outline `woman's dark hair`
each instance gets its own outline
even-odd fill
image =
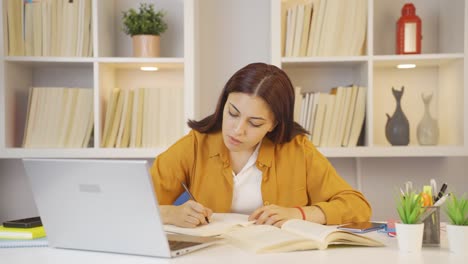
[[[202,133],[207,133],[220,131],[222,127],[223,110],[229,94],[233,92],[239,92],[257,96],[263,99],[269,106],[274,116],[277,123],[275,129],[265,135],[276,144],[287,142],[299,134],[309,134],[306,130],[294,121],[294,106],[295,96],[294,89],[290,80],[284,71],[273,65],[269,65],[264,63],[252,63],[237,71],[227,82],[218,100],[215,112],[199,121],[189,120],[188,123],[189,127]]]

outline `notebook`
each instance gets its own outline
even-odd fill
[[[167,235],[164,231],[152,182],[147,162],[143,160],[103,160],[81,159],[22,159],[27,174],[38,210],[47,234],[49,247],[110,252],[162,257],[174,257],[209,246],[217,242],[219,238],[196,237],[183,235]],[[180,248],[170,250],[170,243]]]
[[[44,238],[30,239],[26,240],[14,239],[0,239],[0,248],[8,248],[29,247],[46,247],[48,246],[48,242],[46,237],[42,237]]]

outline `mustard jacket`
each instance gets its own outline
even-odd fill
[[[371,213],[370,205],[361,193],[355,190],[339,176],[331,164],[313,145],[304,135],[299,135],[289,142],[276,145],[268,139],[264,138],[261,145],[256,165],[262,172],[263,178],[261,189],[264,205],[272,204],[287,207],[316,205],[322,209],[326,217],[327,224],[336,224],[365,221],[369,220]],[[224,145],[221,132],[209,134],[201,133],[193,130],[156,158],[151,168],[154,187],[159,203],[165,205],[172,204],[180,194],[184,192],[181,182],[187,183],[193,196],[202,204],[216,212],[230,212],[233,192],[233,179],[228,148]]]

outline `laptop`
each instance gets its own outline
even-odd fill
[[[59,248],[112,252],[170,258],[188,253],[214,244],[220,238],[165,234],[147,162],[143,160],[104,160],[82,159],[22,159],[38,210],[47,234],[49,246]],[[169,245],[175,245],[173,249]]]

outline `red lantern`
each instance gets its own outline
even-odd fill
[[[408,3],[403,6],[401,13],[402,15],[397,22],[396,45],[396,54],[421,54],[421,41],[422,37],[421,30],[421,20],[416,14],[416,9],[412,3]]]

